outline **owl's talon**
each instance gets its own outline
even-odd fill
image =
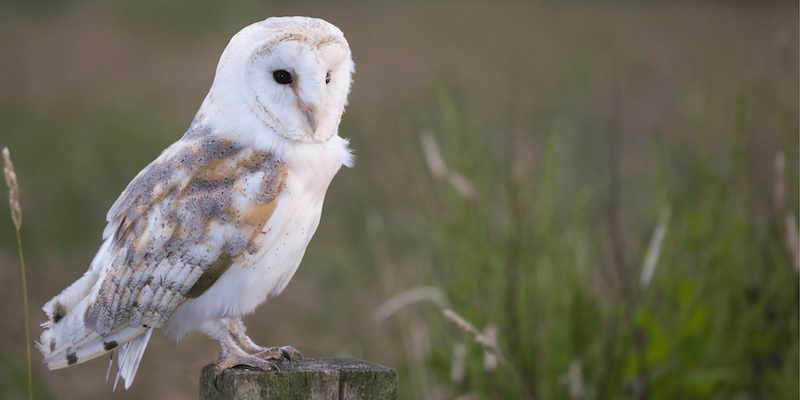
[[[282,372],[278,366],[278,365],[275,364],[271,362],[266,362],[270,367],[270,368],[275,370],[278,374],[282,373]]]
[[[301,361],[305,360],[303,355],[300,351],[295,348],[291,346],[284,346],[280,349],[288,354],[289,355],[285,357],[290,360],[293,361],[299,357],[300,362]]]
[[[213,381],[214,386],[217,392],[220,392],[219,383],[220,378],[221,380],[221,372],[218,372],[215,366],[215,369]]]
[[[240,349],[230,347],[232,348],[225,349],[216,363],[215,370],[215,387],[218,387],[217,379],[220,378],[225,370],[234,366],[240,365],[244,365],[268,371],[273,370],[279,373],[281,372],[279,367],[274,363],[247,353]]]
[[[292,368],[293,366],[293,361],[291,357],[291,354],[286,350],[282,348],[280,348],[281,356],[282,354],[282,359],[285,359],[290,361]]]
[[[257,357],[263,360],[281,360],[283,356],[278,348],[265,348],[258,352],[252,354]]]
[[[303,354],[292,346],[285,346],[279,347],[264,348],[258,352],[250,353],[253,355],[264,360],[272,360],[281,361],[286,360],[290,361],[292,368],[295,360],[299,358],[299,360],[304,360]]]

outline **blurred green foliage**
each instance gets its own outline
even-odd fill
[[[24,359],[21,361],[14,359],[0,359],[0,399],[4,400],[9,399],[22,399],[28,397],[28,392],[27,365]],[[38,399],[47,400],[56,398],[53,394],[50,387],[40,384],[33,385],[33,398]]]
[[[610,194],[582,193],[566,211],[558,211],[562,181],[557,166],[559,131],[542,132],[541,147],[532,157],[538,161],[532,173],[515,173],[507,166],[514,161],[508,152],[499,157],[492,149],[514,140],[513,134],[494,134],[490,142],[472,127],[468,115],[444,86],[437,83],[432,91],[439,101],[444,159],[448,165],[472,178],[477,198],[469,199],[444,182],[426,178],[422,195],[434,243],[431,250],[440,268],[437,276],[457,312],[479,327],[492,322],[499,324],[501,349],[525,379],[526,389],[545,399],[573,399],[639,398],[662,399],[794,398],[798,396],[798,281],[783,231],[785,214],[776,213],[763,233],[757,233],[749,199],[757,195],[746,180],[747,161],[743,135],[734,136],[728,145],[731,170],[721,174],[711,168],[709,161],[701,156],[690,161],[690,167],[683,173],[668,149],[659,148],[661,178],[654,210],[667,204],[673,210],[656,275],[650,287],[638,288],[636,265],[624,265],[625,274],[614,276],[613,258],[608,256],[609,224],[592,224],[592,203],[610,201]],[[523,393],[502,367],[487,372],[481,345],[471,342],[466,360],[464,381],[453,384],[455,392],[478,392],[489,398],[519,398]],[[428,360],[440,381],[448,382],[451,354],[434,353]],[[747,124],[747,93],[739,93],[735,125]],[[578,361],[583,371],[577,381],[566,380],[571,363]],[[451,329],[436,333],[436,341],[452,341],[456,336]],[[628,299],[621,287],[637,288]],[[569,395],[568,385],[578,385],[577,394]],[[630,249],[629,254],[643,254],[645,249]],[[500,228],[490,226],[499,219]]]

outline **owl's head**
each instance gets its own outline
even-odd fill
[[[233,37],[223,53],[217,68],[215,79],[206,101],[214,104],[221,111],[238,111],[246,107],[265,124],[284,138],[303,143],[324,143],[337,133],[351,85],[354,67],[349,46],[341,31],[333,25],[321,19],[305,17],[272,17],[244,28]]]

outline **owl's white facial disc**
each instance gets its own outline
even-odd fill
[[[323,143],[338,133],[338,129],[350,89],[354,67],[348,43],[339,29],[323,20],[304,17],[271,18],[247,27],[234,36],[222,56],[209,98],[214,102],[237,100],[229,98],[231,91],[243,96],[249,109],[268,126],[285,138],[303,143]],[[230,90],[232,86],[239,86],[238,90]]]
[[[325,38],[317,43],[289,36],[273,43],[255,52],[246,70],[245,79],[249,84],[251,109],[282,136],[300,142],[325,142],[337,133],[350,85],[349,51],[337,38]]]
[[[348,43],[339,29],[324,20],[306,17],[272,17],[244,28],[233,37],[221,57],[211,89],[198,113],[199,121],[203,116],[214,115],[229,121],[243,121],[255,117],[283,138],[302,143],[324,143],[336,135],[350,89],[354,68]],[[248,134],[260,135],[269,133],[250,130]],[[280,80],[276,75],[280,71]]]

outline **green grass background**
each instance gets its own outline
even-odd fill
[[[798,7],[796,2],[454,2],[176,1],[86,1],[4,1],[0,9],[0,146],[9,146],[22,190],[23,230],[34,339],[41,333],[41,305],[83,274],[99,245],[105,213],[132,177],[185,131],[211,82],[217,60],[230,37],[242,27],[271,15],[319,16],[339,26],[348,38],[357,67],[352,95],[340,128],[358,156],[356,168],[342,170],[331,185],[319,229],[295,278],[282,295],[270,301],[245,320],[252,338],[263,345],[293,345],[311,357],[354,356],[398,369],[402,399],[514,399],[529,391],[539,399],[798,399],[798,278],[787,243],[786,218],[798,225]],[[196,399],[200,369],[218,356],[218,344],[197,333],[176,344],[158,332],[152,339],[132,389],[114,393],[113,398]],[[26,391],[22,297],[13,224],[4,206],[0,210],[0,282],[0,399],[22,398]],[[410,305],[380,324],[373,319],[374,309],[394,295],[419,286],[441,288],[456,311],[480,330],[492,322],[498,326],[498,345],[524,382],[521,389],[502,366],[487,371],[482,349],[427,302]],[[104,382],[106,359],[48,372],[34,352],[35,398],[81,399],[112,398],[111,385]],[[470,201],[428,171],[420,144],[420,134],[430,131],[442,148],[443,161],[473,184],[477,195]],[[640,289],[639,278],[648,243],[664,206],[672,211],[652,285]],[[450,378],[457,344],[466,344],[463,380]],[[566,387],[569,365],[582,365],[574,397]],[[775,157],[785,153],[786,171],[776,178]],[[785,195],[776,197],[775,188],[783,184]]]

